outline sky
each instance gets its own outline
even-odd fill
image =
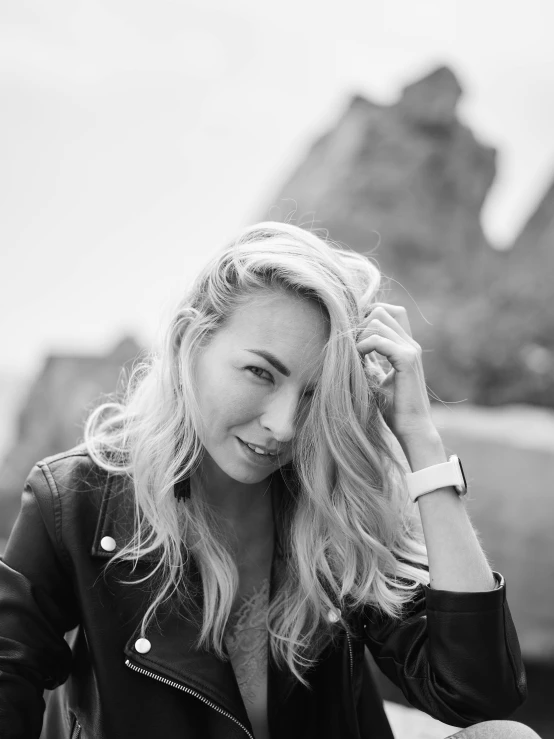
[[[152,346],[181,291],[205,259],[243,225],[257,219],[316,137],[333,125],[355,92],[385,105],[395,101],[403,87],[443,63],[453,68],[465,91],[458,113],[480,141],[498,148],[498,175],[483,212],[483,225],[490,240],[499,248],[509,245],[554,177],[554,82],[553,5],[540,1],[378,0],[281,0],[279,4],[257,0],[48,0],[2,0],[0,12],[0,374],[33,375],[49,352],[106,352],[125,332]]]

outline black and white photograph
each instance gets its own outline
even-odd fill
[[[0,11],[0,739],[554,739],[554,9],[542,0],[419,0],[281,0],[48,0],[3,0]]]

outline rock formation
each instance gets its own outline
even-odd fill
[[[456,119],[455,112],[461,89],[454,75],[447,68],[442,68],[406,89],[397,104],[383,108],[360,97],[355,97],[334,129],[322,136],[283,188],[274,203],[286,219],[289,197],[295,204],[295,221],[307,225],[328,228],[331,236],[359,251],[371,251],[382,240],[377,257],[385,272],[393,272],[394,279],[424,280],[436,291],[449,292],[452,287],[464,289],[467,274],[472,272],[472,261],[488,246],[480,224],[480,212],[495,175],[495,151],[478,143],[470,131]]]
[[[115,391],[123,368],[127,370],[142,349],[133,338],[125,338],[106,356],[73,355],[51,355],[46,358],[43,368],[31,387],[19,415],[14,443],[5,456],[0,471],[0,537],[6,537],[10,530],[18,510],[24,481],[31,468],[40,458],[69,449],[81,441],[84,421],[87,413],[104,395]]]
[[[542,300],[553,291],[549,284],[539,298],[532,287],[542,269],[540,262],[548,249],[552,265],[554,196],[551,192],[544,208],[538,210],[520,239],[533,240],[550,228],[543,250],[516,245],[512,253],[499,253],[490,247],[480,225],[481,209],[495,177],[496,150],[479,142],[467,126],[458,119],[456,109],[462,90],[453,72],[444,66],[405,88],[396,104],[383,107],[356,95],[334,127],[319,138],[261,217],[289,221],[313,230],[326,229],[330,238],[375,258],[387,278],[384,299],[406,305],[415,335],[424,348],[426,377],[431,391],[447,401],[469,400],[494,405],[509,401],[554,406],[554,373],[537,375],[536,367],[547,367],[548,352],[554,347],[554,331],[546,343],[543,336],[530,336],[528,321],[533,312],[549,310]],[[521,288],[522,273],[527,275],[529,307],[524,320],[519,317],[511,293]],[[513,342],[518,345],[517,360],[514,365]]]
[[[554,407],[554,181],[515,241],[513,247],[499,260],[497,272],[490,293],[490,309],[495,317],[495,341],[505,360],[497,370],[498,399],[499,403],[524,402]],[[503,380],[509,371],[509,381]]]

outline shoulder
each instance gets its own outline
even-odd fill
[[[100,470],[90,456],[85,445],[81,444],[70,449],[57,454],[48,456],[40,460],[36,463],[36,467],[47,470],[52,474],[62,478],[68,474],[82,474],[95,467]]]
[[[104,526],[107,512],[112,513],[111,517],[127,519],[130,498],[132,494],[129,479],[119,474],[109,472],[98,465],[91,457],[84,445],[80,445],[64,452],[43,458],[36,463],[28,475],[24,488],[32,494],[41,512],[42,517],[51,535],[64,550],[74,546],[79,542],[87,542],[87,546],[92,546],[96,538],[95,534]]]
[[[25,487],[31,489],[40,499],[51,498],[58,501],[72,500],[81,493],[85,493],[90,496],[96,493],[100,495],[105,488],[110,475],[92,460],[83,444],[58,454],[46,457],[38,461],[31,470],[26,480]]]

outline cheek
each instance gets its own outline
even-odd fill
[[[226,417],[230,424],[238,424],[249,420],[258,412],[259,402],[257,395],[250,390],[244,384],[240,387],[236,387],[227,390],[221,409],[222,416]]]
[[[214,381],[209,387],[207,392],[203,394],[203,413],[207,428],[213,431],[217,428],[221,431],[233,427],[238,427],[250,421],[259,411],[260,405],[258,395],[249,388],[247,383],[238,383],[218,382]]]

